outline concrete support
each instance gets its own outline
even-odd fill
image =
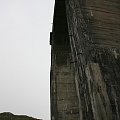
[[[55,10],[53,26],[52,39],[52,54],[51,77],[51,112],[52,120],[120,120],[120,58],[120,11],[120,4],[119,0],[60,0],[56,0],[55,6]]]

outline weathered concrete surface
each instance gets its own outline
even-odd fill
[[[51,41],[52,51],[51,74],[51,116],[52,120],[120,120],[120,1],[118,0],[60,0],[56,0],[52,34]],[[67,114],[69,110],[75,108],[75,112]],[[70,107],[64,107],[69,106]]]
[[[0,113],[0,120],[41,120],[43,119],[38,119],[26,116],[27,115],[15,115],[11,113],[7,112],[3,112],[5,113]]]

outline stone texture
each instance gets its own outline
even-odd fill
[[[120,33],[120,0],[55,0],[55,9],[54,14],[53,27],[51,41],[51,53],[52,57],[51,68],[51,119],[54,120],[120,120]]]

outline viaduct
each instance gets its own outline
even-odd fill
[[[120,120],[120,0],[55,0],[54,16],[53,21],[53,26],[51,34],[50,32],[51,56],[51,70],[50,77],[51,111],[51,120]]]

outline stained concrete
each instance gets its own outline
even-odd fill
[[[55,0],[55,10],[54,14],[53,27],[51,41],[52,58],[51,67],[51,119],[54,120],[120,120],[120,81],[119,83],[120,75],[120,14],[120,0]]]

